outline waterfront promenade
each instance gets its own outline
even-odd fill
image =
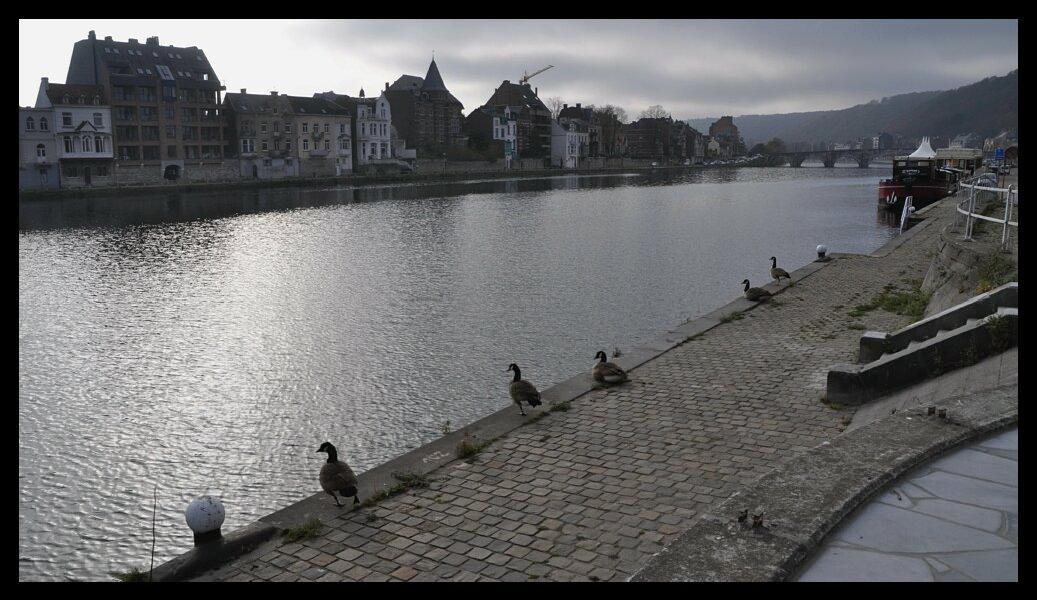
[[[890,283],[907,289],[924,276],[934,240],[953,216],[953,198],[927,211],[924,225],[888,245],[884,256],[839,255],[819,269],[803,270],[772,302],[726,316],[719,325],[634,369],[631,384],[589,393],[572,401],[570,410],[553,412],[515,429],[490,444],[470,462],[454,461],[429,473],[428,487],[413,489],[360,510],[342,509],[316,537],[297,543],[284,543],[277,538],[197,579],[241,581],[325,581],[626,580],[704,512],[792,456],[837,436],[849,422],[853,411],[823,404],[827,368],[836,363],[854,362],[861,329],[892,331],[912,320],[878,309],[853,319],[848,312],[882,292]],[[731,274],[734,290],[743,275]],[[501,381],[501,395],[506,398],[506,380]],[[319,463],[314,461],[314,491]]]

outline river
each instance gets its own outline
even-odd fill
[[[319,444],[328,439],[359,473],[439,436],[445,422],[455,429],[508,405],[509,362],[542,389],[592,366],[596,350],[622,349],[737,297],[746,277],[755,285],[768,282],[771,255],[789,272],[814,259],[818,242],[837,252],[872,252],[896,233],[876,212],[876,186],[889,167],[875,168],[745,168],[333,188],[298,188],[23,202],[19,205],[19,577],[23,580],[106,580],[109,572],[150,565],[153,496],[157,491],[156,565],[190,549],[192,541],[182,510],[198,494],[217,494],[227,507],[225,533],[318,491]]]

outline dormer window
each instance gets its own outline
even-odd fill
[[[65,104],[71,104],[71,97],[67,94],[65,94],[62,99],[62,103]]]
[[[93,99],[93,104],[95,105],[99,105],[101,104],[101,100],[99,95],[95,95]]]
[[[111,48],[109,47],[105,47],[104,49],[106,53],[111,53]]]

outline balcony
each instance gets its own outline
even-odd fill
[[[319,157],[328,156],[330,152],[329,150],[321,149],[313,149],[309,151],[309,156],[314,157]]]

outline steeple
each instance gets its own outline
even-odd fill
[[[428,91],[447,91],[435,61],[433,57],[424,79],[422,89]]]

